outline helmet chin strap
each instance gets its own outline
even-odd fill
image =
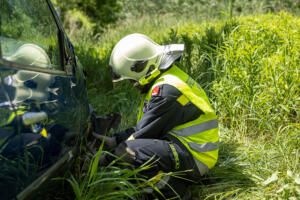
[[[152,81],[158,76],[161,74],[161,71],[157,68],[155,69],[149,73],[148,73],[137,82],[138,85],[143,86],[148,84]]]

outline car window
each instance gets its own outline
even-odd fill
[[[63,70],[60,59],[59,41],[58,37],[59,31],[52,14],[47,4],[46,0],[0,0],[0,35],[1,55],[4,59],[22,64],[31,65],[52,69]]]

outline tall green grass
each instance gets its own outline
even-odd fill
[[[138,177],[137,174],[146,167],[142,167],[135,169],[128,164],[125,168],[118,166],[112,166],[122,158],[118,158],[107,166],[103,167],[99,170],[99,163],[101,167],[100,156],[104,153],[103,148],[103,141],[98,151],[95,155],[86,156],[86,160],[82,163],[88,162],[88,170],[83,167],[75,174],[75,178],[73,175],[69,178],[67,180],[70,184],[74,192],[76,199],[81,200],[86,200],[91,199],[95,200],[106,199],[138,199],[142,192],[141,185],[148,185],[148,180]]]
[[[296,199],[300,197],[299,181],[300,167],[299,157],[300,135],[299,125],[300,113],[300,93],[299,89],[300,81],[299,73],[300,61],[300,17],[284,12],[276,14],[255,15],[236,17],[224,15],[224,19],[207,21],[193,21],[187,22],[183,20],[158,18],[154,21],[145,16],[138,20],[128,20],[116,28],[108,31],[92,44],[87,40],[77,49],[78,55],[88,72],[89,98],[100,114],[106,113],[111,110],[120,112],[123,116],[122,128],[134,125],[137,107],[139,100],[139,93],[128,82],[114,88],[110,81],[108,67],[108,61],[112,47],[121,38],[130,33],[137,32],[147,34],[155,41],[161,44],[178,43],[184,43],[186,48],[185,55],[183,59],[178,65],[198,81],[208,94],[212,104],[216,111],[221,125],[220,133],[221,137],[220,158],[215,168],[213,168],[209,177],[204,177],[200,184],[193,187],[194,196],[200,199]],[[101,182],[106,171],[99,171],[94,180]],[[93,191],[93,196],[101,195],[106,192],[102,188]],[[73,183],[83,184],[82,179],[76,178]]]

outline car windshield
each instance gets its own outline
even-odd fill
[[[60,56],[58,34],[58,29],[47,3],[46,0],[0,0],[0,58],[21,64],[30,65],[60,70]]]

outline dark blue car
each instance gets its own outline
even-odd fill
[[[0,0],[0,199],[27,198],[41,185],[59,170],[63,170],[75,155],[79,145],[79,141],[87,131],[89,119],[89,109],[86,92],[84,76],[81,66],[76,58],[73,47],[66,35],[52,5],[49,0]]]

